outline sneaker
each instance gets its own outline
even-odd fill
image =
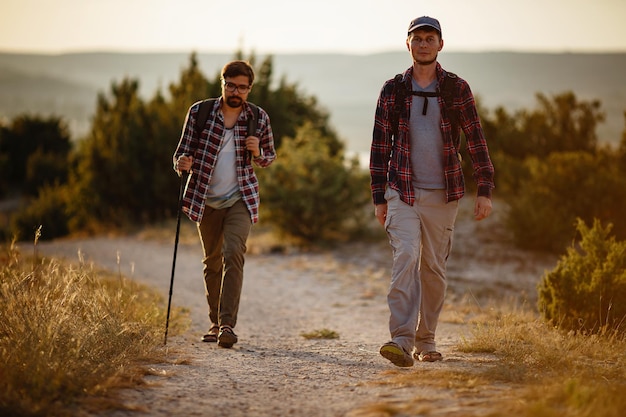
[[[226,348],[231,348],[236,342],[237,344],[238,339],[237,335],[233,331],[232,327],[224,325],[220,327],[218,338],[218,346]]]
[[[386,343],[381,347],[379,352],[382,356],[390,361],[395,365],[399,367],[409,367],[413,366],[414,362],[412,356],[408,353],[401,347],[396,343],[391,341]]]

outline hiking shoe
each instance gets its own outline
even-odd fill
[[[414,362],[413,357],[402,348],[396,343],[391,341],[386,343],[381,347],[379,352],[382,356],[390,361],[395,365],[399,367],[409,367],[413,366]]]
[[[219,331],[218,340],[218,346],[226,348],[231,348],[238,341],[238,337],[230,326],[221,326]]]

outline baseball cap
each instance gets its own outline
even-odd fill
[[[427,16],[423,16],[415,19],[410,22],[408,30],[408,35],[415,30],[421,27],[428,26],[433,28],[437,30],[441,36],[442,33],[439,21],[437,19]]]

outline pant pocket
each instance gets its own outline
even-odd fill
[[[442,253],[445,260],[447,261],[449,256],[451,252],[453,240],[454,232],[454,226],[446,226],[444,229],[444,235],[442,241]]]
[[[387,186],[385,193],[385,199],[387,202],[387,212],[384,227],[387,232],[392,218],[397,207],[399,196],[398,192]]]

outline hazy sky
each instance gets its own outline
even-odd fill
[[[232,1],[196,0],[0,0],[0,51],[16,51],[53,53],[84,51],[132,51],[233,52],[240,47],[246,52],[253,50],[258,53],[325,52],[369,53],[390,50],[403,50],[408,22],[415,17],[428,14],[441,21],[446,50],[461,51],[509,50],[526,51],[613,51],[626,52],[626,0],[429,0],[236,0]]]

